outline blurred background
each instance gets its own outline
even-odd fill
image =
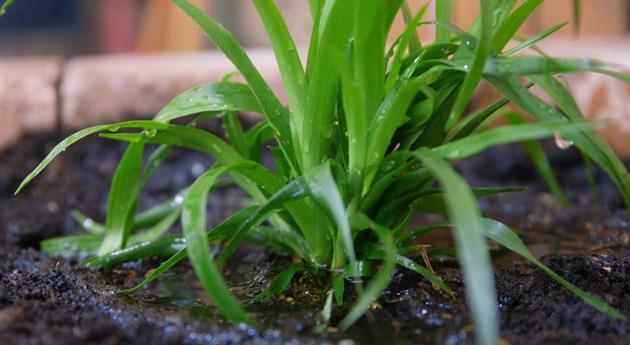
[[[192,22],[167,0],[16,0],[0,21],[0,34],[3,56],[38,55],[63,55],[67,56],[93,54],[170,51],[191,51],[209,48],[209,45]],[[205,9],[218,19],[248,47],[267,46],[264,31],[250,0],[193,0],[194,5]],[[278,2],[298,42],[307,42],[311,23],[306,1],[282,0]]]
[[[200,34],[198,29],[167,0],[16,0],[8,12],[0,21],[1,56],[37,55],[58,55],[69,56],[91,54],[170,51],[191,51],[209,48],[209,44]],[[260,47],[268,45],[263,28],[250,0],[193,0],[197,6],[204,8],[234,33],[246,47]],[[630,0],[583,0],[579,35],[583,37],[596,36],[604,37],[621,36],[630,32]],[[572,20],[572,0],[553,0],[545,2],[528,23],[523,34],[536,33],[562,22]],[[298,44],[304,45],[308,40],[311,23],[306,0],[279,0],[278,3]],[[477,1],[458,0],[455,7],[455,20],[462,28],[470,25],[477,13]],[[575,29],[568,26],[556,35],[567,36],[576,34]],[[397,31],[402,30],[402,21],[398,20]],[[410,1],[418,7],[424,2]]]
[[[0,148],[15,142],[25,133],[55,129],[71,130],[99,123],[119,121],[131,118],[150,118],[174,96],[191,87],[220,80],[226,74],[235,70],[231,63],[211,45],[194,23],[168,0],[14,0],[13,4],[0,20]],[[556,57],[589,57],[613,63],[630,73],[630,0],[583,0],[578,26],[574,20],[573,0],[546,0],[536,11],[523,28],[521,34],[530,37],[562,22],[573,22],[540,44],[541,48]],[[579,104],[590,119],[615,119],[615,125],[606,127],[600,131],[618,152],[630,156],[630,86],[605,76],[590,73],[567,76],[567,81]],[[251,0],[189,0],[225,25],[247,49],[254,63],[273,89],[284,100],[282,82],[265,31]],[[300,50],[305,52],[312,25],[307,0],[275,0]],[[455,0],[454,23],[466,29],[478,15],[477,0]],[[484,105],[496,99],[498,93],[482,85],[473,101],[472,108]],[[418,30],[426,43],[433,40],[433,26],[425,25]],[[402,18],[397,18],[390,37],[395,37],[405,28]],[[408,0],[413,10],[418,10],[425,0]],[[426,20],[430,20],[434,9],[428,8]]]

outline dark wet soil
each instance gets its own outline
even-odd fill
[[[18,197],[10,196],[20,181],[61,137],[51,134],[28,138],[0,153],[0,344],[285,344],[355,343],[406,344],[464,344],[472,342],[470,319],[456,262],[450,259],[434,259],[435,270],[457,294],[455,301],[441,294],[414,273],[398,269],[388,290],[367,315],[348,331],[343,333],[331,328],[319,336],[313,333],[328,286],[319,277],[304,274],[279,298],[267,304],[247,303],[247,307],[268,329],[260,332],[250,327],[229,325],[218,315],[200,289],[186,262],[181,264],[157,283],[131,296],[116,295],[115,291],[136,282],[160,261],[133,262],[113,270],[90,270],[73,266],[73,262],[49,257],[38,250],[38,242],[48,237],[82,232],[67,213],[75,208],[101,221],[104,215],[108,185],[124,146],[91,138],[69,150]],[[554,270],[579,287],[602,298],[630,319],[630,217],[612,183],[599,171],[595,172],[598,188],[596,193],[591,191],[579,156],[575,152],[550,149],[553,162],[574,206],[563,208],[551,197],[519,150],[509,147],[494,149],[478,158],[460,163],[458,167],[474,186],[526,186],[526,192],[485,198],[482,202],[483,212],[518,228],[531,247]],[[496,277],[501,310],[501,336],[507,343],[518,344],[630,344],[630,322],[615,320],[594,310],[534,267],[510,256],[498,259]],[[266,252],[255,245],[242,248],[225,270],[225,274],[235,293],[245,301],[250,301],[292,258]],[[143,208],[165,199],[188,184],[212,163],[207,157],[179,150],[155,173],[143,195]],[[243,203],[240,192],[227,189],[214,194],[209,203],[210,219],[217,219]],[[344,308],[334,308],[332,325],[343,316]]]

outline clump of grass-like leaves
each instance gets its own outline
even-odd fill
[[[336,303],[343,303],[344,281],[369,280],[364,287],[357,287],[358,298],[338,326],[343,329],[352,325],[382,293],[397,265],[413,270],[448,294],[453,293],[443,281],[413,259],[417,240],[436,228],[452,228],[479,345],[495,343],[498,333],[497,300],[487,242],[488,238],[523,256],[594,307],[614,317],[623,317],[617,311],[553,273],[533,256],[511,228],[481,215],[475,197],[514,190],[471,188],[453,168],[451,162],[474,155],[494,145],[524,141],[536,165],[558,198],[565,199],[540,146],[532,140],[555,135],[563,135],[610,176],[630,205],[630,175],[608,146],[593,133],[594,124],[586,122],[571,95],[557,77],[561,74],[586,71],[603,73],[628,81],[629,77],[607,70],[603,63],[584,59],[554,59],[547,56],[515,56],[562,27],[556,26],[528,39],[520,39],[515,33],[543,0],[527,0],[517,5],[515,0],[480,0],[480,16],[467,32],[450,23],[452,1],[436,0],[436,22],[422,21],[429,2],[414,15],[402,0],[309,0],[314,24],[305,65],[273,0],[253,0],[269,36],[283,80],[289,105],[282,105],[239,44],[224,27],[185,0],[174,0],[234,64],[247,84],[226,80],[188,90],[171,101],[151,121],[130,121],[82,129],[61,142],[23,182],[20,191],[62,151],[89,134],[130,143],[112,179],[105,225],[96,224],[78,213],[74,216],[89,229],[90,234],[47,240],[42,245],[49,253],[66,254],[76,250],[96,255],[84,263],[91,267],[105,267],[152,256],[169,257],[132,291],[152,281],[187,256],[207,293],[230,321],[256,324],[235,298],[221,276],[221,269],[241,242],[252,239],[292,254],[300,259],[278,275],[258,299],[269,299],[283,291],[296,273],[307,270],[328,272]],[[217,163],[185,190],[158,207],[137,213],[138,194],[149,177],[176,146],[208,153]],[[243,209],[209,230],[206,222],[207,194],[227,181],[238,185],[254,200],[256,205]],[[463,116],[477,86],[483,80],[495,87],[504,97],[488,107]],[[449,221],[421,228],[409,227],[410,217],[421,212],[444,214]],[[220,117],[229,141],[195,127],[196,123]],[[407,29],[389,45],[387,40],[395,16],[401,11],[406,19]],[[245,132],[237,116],[238,111],[261,113],[265,118]],[[415,30],[420,25],[434,25],[437,33],[433,43],[421,42]],[[260,163],[262,146],[268,147],[276,163],[273,170]],[[527,112],[534,121],[527,122],[503,106],[511,102]],[[529,90],[534,84],[548,94],[557,107],[549,105]],[[508,125],[488,128],[487,123],[500,117],[509,117]],[[183,234],[162,236],[179,219]],[[147,145],[158,145],[145,163],[142,155]],[[210,243],[220,240],[226,244],[217,251],[210,251]],[[174,125],[172,120],[190,117],[189,125]],[[334,299],[328,297],[325,310],[330,310]],[[510,41],[518,41],[515,47],[505,49]]]

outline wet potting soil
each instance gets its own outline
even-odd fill
[[[81,233],[80,227],[70,216],[70,210],[77,209],[97,220],[104,219],[109,183],[125,145],[94,138],[78,144],[59,157],[33,184],[16,197],[11,196],[19,182],[44,156],[62,136],[51,133],[27,138],[0,153],[0,343],[5,344],[307,344],[334,343],[353,344],[465,344],[473,341],[470,315],[465,303],[463,286],[456,260],[440,257],[432,261],[434,270],[455,292],[457,298],[452,299],[436,290],[426,281],[406,269],[397,269],[388,289],[357,324],[344,333],[333,327],[343,316],[353,297],[347,296],[346,306],[334,308],[331,324],[323,333],[314,333],[314,329],[321,321],[320,310],[329,288],[325,279],[307,273],[300,275],[282,295],[268,303],[253,303],[253,299],[292,258],[246,244],[223,271],[234,292],[266,329],[230,325],[222,318],[202,291],[187,262],[183,262],[157,282],[132,295],[117,295],[117,289],[132,286],[161,261],[155,259],[128,263],[118,268],[97,270],[76,267],[76,261],[50,257],[39,251],[39,241],[54,236]],[[630,319],[630,217],[612,183],[599,171],[593,172],[598,189],[592,191],[578,153],[549,148],[552,161],[572,203],[571,207],[562,207],[548,192],[518,147],[495,148],[476,158],[458,163],[457,167],[474,186],[524,186],[527,191],[484,198],[480,202],[484,213],[514,226],[545,263],[572,283],[604,300]],[[536,268],[498,249],[494,254],[497,263],[496,282],[500,305],[502,342],[517,344],[630,344],[630,321],[611,318],[593,309]],[[159,203],[186,186],[213,163],[210,159],[198,153],[177,150],[156,172],[143,192],[141,209]],[[245,200],[239,191],[230,188],[217,191],[209,199],[209,220],[216,222],[242,206]]]

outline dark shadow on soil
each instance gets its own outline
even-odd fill
[[[415,274],[404,269],[397,270],[388,290],[357,325],[343,334],[331,328],[324,334],[314,335],[311,328],[319,323],[319,313],[328,288],[320,277],[304,274],[280,297],[268,304],[255,304],[250,301],[292,259],[279,254],[269,253],[254,245],[243,248],[225,270],[227,280],[255,317],[270,328],[264,331],[228,324],[218,315],[200,289],[186,262],[158,282],[131,296],[116,295],[116,289],[133,285],[161,261],[132,262],[113,270],[91,270],[75,267],[72,262],[50,257],[38,251],[39,241],[49,237],[82,232],[68,214],[76,208],[100,221],[104,217],[108,184],[125,146],[92,138],[70,149],[18,197],[11,196],[20,181],[56,143],[60,136],[50,134],[27,138],[0,153],[0,339],[7,344],[268,344],[370,343],[395,344],[463,344],[472,342],[470,319],[456,261],[437,257],[433,263],[435,270],[456,293],[457,299],[451,300]],[[599,171],[594,172],[598,187],[596,194],[592,192],[579,155],[572,151],[561,151],[548,146],[552,160],[574,206],[562,208],[546,190],[531,166],[518,148],[508,147],[493,149],[474,159],[458,163],[458,167],[474,186],[525,186],[526,192],[484,198],[481,203],[484,213],[514,226],[551,268],[579,287],[603,299],[630,318],[630,217],[612,183]],[[533,266],[497,250],[497,286],[501,311],[501,336],[511,344],[626,344],[630,338],[630,322],[611,319],[591,308]],[[177,151],[157,171],[144,191],[142,209],[166,199],[191,182],[212,163],[206,156],[186,151]],[[233,188],[214,193],[209,202],[209,219],[218,220],[242,206],[242,194]],[[333,323],[341,318],[346,310],[342,307],[334,310]]]

